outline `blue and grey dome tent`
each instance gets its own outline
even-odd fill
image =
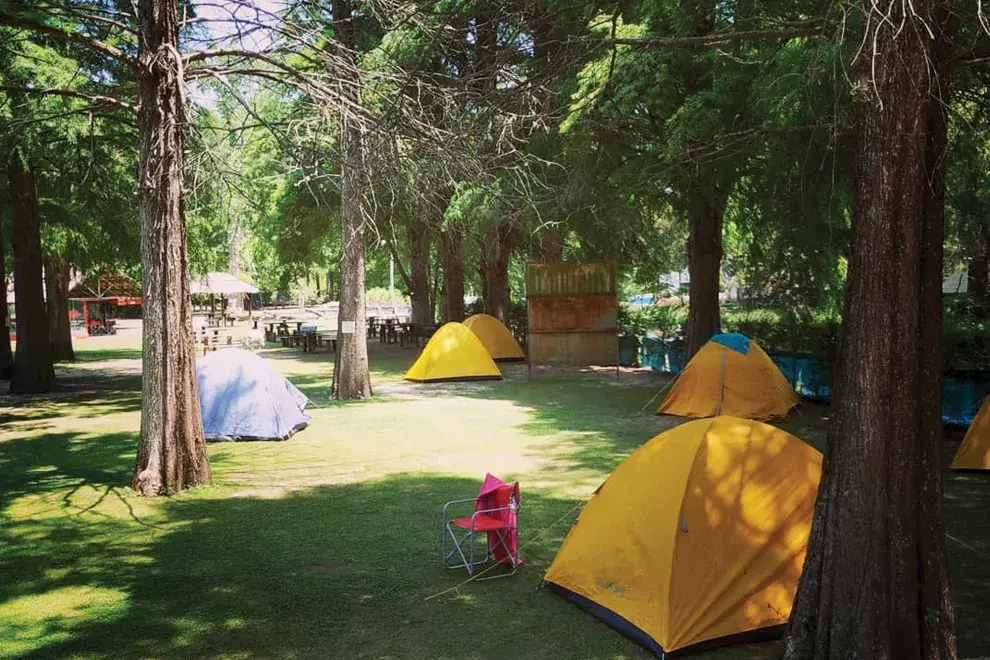
[[[310,418],[305,409],[308,398],[265,360],[256,354],[240,349],[227,349],[214,352],[200,359],[197,366],[197,381],[205,435],[208,440],[284,440],[309,424]]]

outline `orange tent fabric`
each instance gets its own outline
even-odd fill
[[[657,412],[687,417],[704,418],[723,414],[764,421],[785,418],[791,409],[798,404],[799,399],[785,377],[773,361],[754,341],[737,334],[717,335],[698,351],[678,377]]]
[[[501,372],[475,334],[461,323],[451,322],[441,327],[428,342],[420,355],[405,375],[406,380],[417,382],[468,380],[494,380],[501,379]]]
[[[974,470],[990,470],[990,397],[987,397],[972,422],[954,458],[949,467],[953,469]]]
[[[561,595],[657,654],[678,654],[736,641],[772,637],[786,624],[803,567],[821,472],[822,454],[800,440],[779,429],[757,421],[725,416],[685,423],[659,435],[637,449],[617,467],[584,508],[543,579]]]
[[[476,314],[469,317],[464,321],[464,325],[477,335],[494,360],[525,360],[525,353],[508,328],[496,318],[486,314]]]

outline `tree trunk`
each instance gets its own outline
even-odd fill
[[[563,226],[553,226],[546,229],[539,237],[538,248],[538,252],[540,260],[546,262],[561,262],[564,258],[564,244],[566,237],[566,233]]]
[[[10,333],[8,318],[7,286],[4,233],[2,217],[0,219],[0,379],[7,380],[11,377],[13,358],[9,339]]]
[[[689,252],[689,308],[686,329],[686,347],[688,359],[694,355],[712,336],[720,331],[720,316],[719,301],[722,252],[722,208],[706,199],[698,199],[693,206],[690,219]]]
[[[371,397],[372,393],[369,370],[366,334],[364,206],[365,166],[361,128],[356,118],[345,112],[341,115],[341,218],[342,240],[340,297],[338,320],[338,348],[333,380],[335,397],[342,400]],[[353,52],[355,37],[351,3],[347,0],[334,0],[332,7],[340,41],[347,49],[348,66],[340,75],[341,94],[348,98],[357,107],[360,103],[359,86]]]
[[[141,433],[132,487],[147,497],[170,494],[192,486],[210,483],[211,477],[198,397],[192,332],[186,232],[183,202],[183,128],[184,120],[182,68],[177,41],[177,0],[139,0],[140,39],[138,81],[140,108],[139,210],[141,222],[141,258],[143,281],[142,396]]]
[[[508,325],[511,301],[510,296],[508,270],[516,232],[508,225],[500,225],[496,231],[489,235],[485,244],[481,246],[482,257],[479,262],[478,269],[482,287],[482,296],[485,313],[493,316]]]
[[[433,308],[431,304],[431,285],[429,255],[430,250],[429,241],[429,235],[422,223],[410,220],[407,224],[407,240],[410,259],[410,276],[411,284],[410,291],[412,324],[431,324],[435,321]]]
[[[70,279],[69,265],[66,260],[56,254],[47,254],[44,258],[46,301],[53,361],[57,362],[74,361],[75,357],[72,343],[71,330],[69,319],[69,305],[68,294]]]
[[[876,76],[862,88],[879,92],[865,111],[854,191],[852,238],[839,373],[823,472],[804,572],[792,613],[785,657],[793,660],[856,659],[885,660],[948,659],[956,656],[944,543],[940,462],[940,402],[941,264],[946,136],[947,38],[943,31],[949,13],[945,0],[923,0],[910,9],[893,2],[885,19],[873,22],[865,43],[876,45],[871,60]],[[927,37],[928,27],[936,33],[934,42]]]
[[[443,286],[443,309],[445,322],[463,321],[465,317],[464,292],[464,276],[461,244],[462,240],[459,231],[454,228],[449,228],[441,234],[444,285]]]
[[[20,151],[15,149],[11,154],[8,164],[8,178],[11,195],[13,267],[17,331],[16,336],[16,348],[9,389],[10,393],[29,394],[48,392],[55,388],[55,382],[48,322],[43,292],[42,253],[36,179],[31,166]]]

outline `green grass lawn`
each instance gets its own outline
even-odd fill
[[[139,498],[128,489],[140,416],[140,355],[135,346],[80,341],[78,363],[58,370],[66,389],[42,400],[0,399],[0,658],[204,657],[251,658],[646,658],[646,652],[550,592],[536,588],[576,514],[548,527],[585,499],[627,453],[676,421],[640,410],[663,382],[661,377],[576,370],[536,370],[530,381],[524,365],[509,366],[503,382],[414,385],[400,380],[416,351],[372,344],[374,400],[343,404],[329,401],[330,357],[274,348],[265,354],[314,401],[311,426],[284,443],[233,443],[209,445],[215,485],[154,502]],[[466,585],[429,600],[464,579],[439,565],[440,506],[445,500],[474,495],[485,470],[522,483],[524,507],[520,519],[525,566],[511,579]],[[990,579],[990,477],[951,474],[946,483],[948,541],[962,657],[990,654],[990,598],[985,587]],[[826,408],[804,406],[784,427],[821,447]],[[722,659],[775,658],[778,646],[766,644],[724,649],[697,657]],[[960,438],[953,433],[946,447],[946,461]]]

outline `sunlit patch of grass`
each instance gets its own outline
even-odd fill
[[[14,598],[0,604],[0,645],[5,657],[12,657],[43,648],[48,645],[70,639],[76,626],[80,626],[93,619],[107,620],[120,619],[127,611],[127,595],[123,591],[87,586],[75,586],[57,589],[44,593]]]
[[[648,375],[618,379],[610,371],[534,369],[531,379],[524,364],[507,366],[504,381],[420,386],[401,380],[417,351],[371,344],[373,399],[361,402],[331,402],[332,356],[278,348],[263,354],[314,401],[311,426],[284,442],[217,443],[208,445],[214,483],[159,500],[145,500],[128,489],[140,423],[138,380],[103,390],[99,382],[116,383],[113,368],[139,369],[140,353],[118,340],[101,355],[80,346],[88,389],[26,405],[0,407],[0,657],[341,658],[479,658],[491,655],[519,658],[648,658],[649,653],[537,585],[585,501],[622,459],[642,443],[682,420],[653,414],[656,404],[646,405],[665,379]],[[486,471],[521,482],[523,502],[520,520],[525,565],[514,578],[468,584],[433,600],[424,600],[459,583],[466,575],[439,566],[440,505],[446,500],[473,495]],[[987,568],[979,552],[987,548],[990,481],[965,475],[946,480],[950,553],[962,652],[988,652],[985,627]],[[828,409],[806,405],[783,426],[821,448]],[[698,656],[702,660],[773,658],[779,650],[773,644],[722,649]]]

